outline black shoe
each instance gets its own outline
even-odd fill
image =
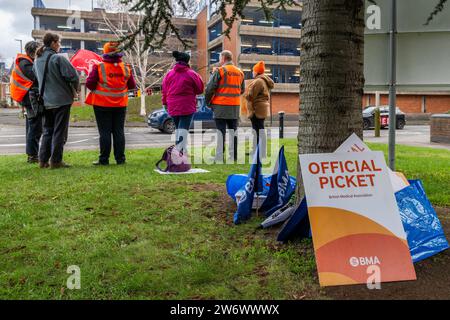
[[[92,164],[92,165],[97,166],[105,166],[109,165],[109,163],[97,161],[94,161]]]
[[[31,164],[39,163],[39,158],[36,156],[28,156],[28,158],[27,162]]]
[[[124,160],[122,161],[118,161],[116,162],[118,166],[119,165],[125,165],[126,163],[126,161]]]

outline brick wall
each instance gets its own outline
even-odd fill
[[[444,115],[436,115],[432,116],[431,121],[431,142],[442,143],[449,143],[450,145],[450,114],[446,114]]]
[[[273,114],[277,114],[279,111],[283,111],[287,114],[298,114],[299,112],[299,95],[294,93],[273,93],[272,96],[272,108]]]
[[[450,111],[450,96],[442,95],[405,95],[397,95],[397,105],[403,112],[408,113],[429,113],[433,114],[440,113],[445,113]],[[366,94],[363,98],[363,107],[370,105],[375,105],[375,94]],[[380,95],[380,105],[389,105],[389,100],[388,95]]]
[[[426,99],[426,112],[431,113],[446,113],[450,111],[450,96],[438,95],[434,96],[427,96]]]
[[[197,71],[201,76],[205,83],[208,79],[208,68],[207,45],[208,38],[207,31],[207,11],[206,7],[197,15],[197,51],[196,49],[197,55]]]
[[[223,41],[223,49],[231,51],[234,57],[234,59],[235,65],[238,58],[238,48],[239,32],[239,28],[238,24],[240,24],[236,21],[235,21],[231,30],[230,31],[229,38],[225,37]],[[229,5],[226,9],[227,13],[227,16],[231,16],[233,7]],[[227,27],[224,22],[222,27],[223,27],[224,32],[225,31]]]

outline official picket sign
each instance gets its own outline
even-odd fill
[[[377,282],[415,280],[416,277],[404,229],[402,224],[385,160],[382,152],[365,151],[328,154],[300,155],[300,162],[308,207],[320,284],[324,286],[358,284],[369,283],[375,274]]]

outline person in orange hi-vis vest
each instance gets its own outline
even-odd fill
[[[240,114],[240,105],[241,101],[240,96],[244,93],[245,89],[244,75],[242,71],[232,63],[233,55],[230,51],[226,50],[221,52],[220,57],[220,66],[213,74],[208,82],[205,94],[206,103],[213,111],[217,130],[218,144],[216,150],[215,162],[223,163],[224,157],[226,129],[229,128],[229,143],[230,159],[237,161],[237,140],[236,131],[238,127],[238,122]]]
[[[10,88],[11,98],[20,104],[25,111],[26,117],[26,153],[28,157],[28,163],[38,163],[39,161],[38,155],[39,149],[39,143],[42,135],[43,125],[43,117],[42,113],[38,113],[32,108],[29,93],[31,91],[38,92],[38,84],[33,69],[33,64],[39,44],[33,40],[25,44],[25,50],[26,54],[18,54],[15,60],[14,68],[11,73],[10,84]]]
[[[93,67],[87,79],[86,86],[91,91],[87,97],[86,104],[93,105],[100,138],[100,153],[98,161],[93,162],[93,165],[109,165],[109,161],[113,139],[114,155],[117,165],[125,164],[126,160],[125,153],[125,134],[124,130],[126,113],[126,109],[128,105],[128,91],[136,89],[136,84],[132,72],[131,67],[122,62],[122,54],[118,42],[109,42],[104,45],[102,62]]]

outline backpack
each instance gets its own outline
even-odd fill
[[[166,149],[163,154],[162,158],[156,164],[157,169],[164,172],[186,172],[191,169],[191,165],[187,156],[187,155],[177,149],[175,145],[173,145]],[[160,164],[166,161],[167,165],[166,169],[161,169]]]

